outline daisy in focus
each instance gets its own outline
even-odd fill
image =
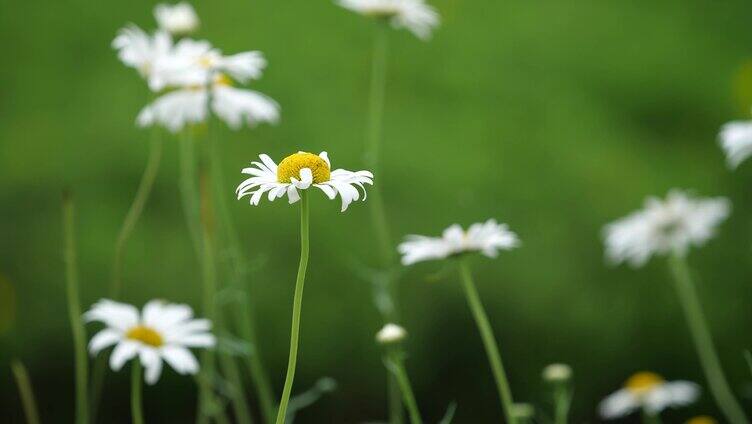
[[[742,162],[752,155],[752,121],[734,121],[726,124],[722,127],[719,136],[720,144],[726,155],[728,165],[732,168],[736,168]]]
[[[699,396],[700,390],[697,384],[687,381],[679,381],[667,382],[660,375],[650,372],[640,372],[633,375],[625,382],[624,387],[605,398],[599,405],[599,415],[605,419],[616,419],[630,414],[640,409],[650,416],[658,416],[665,408],[686,406],[696,401]]]
[[[421,0],[340,0],[336,3],[342,7],[365,16],[386,20],[395,28],[406,28],[416,36],[422,40],[426,40],[430,38],[432,30],[439,25],[440,21],[439,15],[435,9]]]
[[[645,202],[644,208],[606,226],[604,232],[607,259],[614,264],[627,262],[633,266],[642,266],[654,255],[674,254],[685,256],[691,246],[701,246],[714,236],[718,225],[729,216],[731,207],[729,201],[724,198],[695,198],[680,190],[671,190],[665,199],[650,197]]]
[[[86,322],[100,321],[107,326],[90,340],[89,349],[92,355],[96,355],[108,346],[116,345],[110,356],[109,364],[113,371],[119,371],[127,361],[136,358],[145,368],[145,380],[149,385],[157,382],[161,374],[163,360],[180,374],[196,374],[199,370],[199,364],[189,348],[212,348],[216,343],[215,337],[210,333],[211,321],[204,319],[194,319],[192,309],[187,305],[165,303],[156,299],[148,302],[140,314],[137,308],[131,305],[104,299],[96,303],[83,316]]]
[[[173,5],[167,4],[158,4],[154,10],[154,16],[160,29],[168,32],[173,35],[187,35],[197,30],[200,24],[199,19],[195,11],[191,5],[185,2],[181,2]]]
[[[363,170],[354,172],[342,169],[331,170],[331,165],[327,152],[322,152],[318,155],[305,152],[298,152],[283,159],[278,165],[267,155],[262,153],[259,157],[261,162],[254,161],[251,166],[242,170],[243,174],[252,175],[237,187],[236,192],[238,199],[248,195],[251,205],[258,205],[263,196],[266,192],[270,201],[287,196],[289,203],[292,204],[300,200],[300,190],[306,190],[313,186],[320,189],[330,200],[334,200],[338,194],[341,199],[341,211],[345,211],[350,203],[360,198],[360,190],[363,190],[363,201],[366,197],[365,184],[373,185],[373,173]]]
[[[492,258],[497,256],[499,250],[509,250],[519,246],[519,240],[516,234],[508,229],[507,224],[499,224],[495,219],[490,219],[483,223],[474,223],[465,232],[460,225],[455,224],[444,230],[441,237],[432,237],[420,235],[407,235],[405,241],[398,246],[398,250],[402,255],[402,264],[409,265],[423,261],[442,259],[459,255],[464,253],[477,252]]]

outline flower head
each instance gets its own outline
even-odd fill
[[[287,195],[290,204],[297,202],[301,198],[298,191],[314,187],[320,189],[329,199],[334,200],[339,193],[342,203],[341,211],[345,211],[351,202],[360,198],[359,187],[363,192],[363,201],[366,197],[364,184],[373,185],[373,173],[364,170],[355,172],[342,169],[331,170],[331,166],[327,152],[322,152],[318,155],[305,152],[298,152],[283,159],[278,165],[266,154],[259,155],[261,162],[252,161],[252,166],[242,170],[243,174],[252,175],[237,187],[236,192],[238,199],[250,194],[250,205],[258,205],[263,195],[268,192],[268,199],[272,201]]]
[[[155,91],[160,90],[166,86],[168,71],[172,66],[172,57],[171,53],[173,45],[170,35],[164,31],[157,31],[151,36],[137,26],[131,24],[121,29],[112,43],[112,47],[118,51],[118,58],[127,66],[136,69],[142,77],[146,78],[150,88]]]
[[[339,5],[362,15],[388,20],[393,27],[398,28],[406,28],[419,38],[425,40],[430,38],[432,29],[438,25],[440,21],[439,15],[435,9],[421,0],[338,0]]]
[[[742,162],[752,155],[752,121],[734,121],[726,124],[722,127],[719,136],[720,143],[726,155],[728,165],[732,168],[736,168]]]
[[[556,383],[565,382],[571,379],[572,375],[572,369],[568,364],[555,363],[547,366],[543,369],[542,376],[545,381],[552,383]]]
[[[605,419],[615,419],[629,414],[635,411],[642,409],[651,414],[657,414],[666,408],[683,406],[693,403],[699,396],[700,390],[697,384],[687,381],[679,381],[667,382],[660,375],[650,372],[638,372],[630,377],[625,383],[623,388],[606,397],[599,405],[599,414]]]
[[[148,302],[141,313],[131,305],[103,299],[93,305],[84,315],[86,322],[99,321],[107,326],[95,335],[89,343],[89,350],[93,356],[111,345],[116,345],[110,357],[110,367],[115,371],[119,371],[128,360],[137,357],[145,369],[145,381],[149,384],[153,384],[158,380],[161,373],[163,360],[180,374],[196,374],[199,369],[198,362],[188,348],[211,347],[215,345],[215,338],[210,332],[211,322],[205,319],[193,319],[193,311],[189,306],[180,304],[171,304],[156,300]]]
[[[716,228],[730,213],[730,204],[726,198],[714,198],[710,199],[694,198],[679,190],[671,190],[665,200],[652,197],[646,200],[644,208],[606,226],[604,232],[607,258],[614,263],[628,262],[634,266],[642,266],[652,255],[672,253],[683,255],[693,246],[701,246],[715,234]]]
[[[393,323],[389,323],[384,325],[381,330],[377,332],[376,336],[376,340],[380,343],[385,345],[399,342],[403,340],[407,335],[406,330],[402,327]]]
[[[158,4],[154,10],[154,16],[160,29],[164,30],[174,35],[185,35],[193,32],[199,28],[199,19],[195,11],[191,5],[185,2],[181,2],[173,5],[167,4]]]
[[[442,259],[468,252],[479,252],[488,257],[496,257],[499,250],[508,250],[516,247],[520,244],[517,235],[509,230],[507,224],[499,224],[495,219],[490,219],[483,223],[474,223],[465,232],[460,225],[455,224],[445,229],[441,237],[431,237],[419,235],[408,235],[403,243],[398,246],[398,250],[402,255],[402,263],[407,266],[422,261]]]

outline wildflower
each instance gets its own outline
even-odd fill
[[[735,168],[752,154],[752,121],[734,121],[726,124],[722,127],[719,136],[720,144],[726,155],[729,167]]]
[[[149,384],[154,384],[160,377],[163,360],[180,374],[196,374],[199,369],[198,362],[188,348],[209,348],[215,345],[216,339],[210,332],[211,322],[205,319],[193,319],[193,311],[188,305],[164,303],[158,300],[152,300],[145,305],[141,315],[135,306],[104,299],[93,305],[84,315],[86,322],[97,321],[103,322],[107,327],[90,339],[89,350],[93,356],[111,345],[116,345],[110,357],[110,367],[115,371],[119,371],[128,360],[137,357],[145,369],[145,381]]]
[[[237,187],[236,192],[238,199],[250,194],[250,205],[258,205],[263,195],[268,192],[268,199],[272,201],[287,195],[290,204],[297,202],[300,198],[299,190],[305,190],[311,187],[315,187],[321,190],[332,201],[339,193],[342,203],[341,211],[345,211],[351,202],[360,198],[359,187],[363,192],[363,201],[366,197],[364,184],[373,185],[373,173],[363,170],[354,172],[342,169],[331,171],[331,166],[327,152],[322,152],[318,155],[305,152],[298,152],[283,159],[278,165],[267,155],[262,153],[259,157],[262,162],[252,162],[252,166],[242,170],[243,174],[252,175]]]
[[[444,230],[441,237],[431,237],[419,235],[408,235],[403,243],[397,248],[402,255],[402,263],[407,266],[422,261],[442,259],[470,252],[478,252],[488,257],[496,257],[499,250],[508,250],[516,247],[520,244],[517,235],[509,230],[507,224],[498,224],[496,220],[490,219],[483,223],[474,223],[465,232],[460,225],[455,224]]]
[[[162,31],[156,31],[153,35],[149,35],[137,26],[131,24],[121,29],[112,43],[112,47],[118,51],[118,58],[127,66],[136,69],[142,77],[146,79],[151,90],[158,91],[164,88],[167,84],[165,70],[170,67],[171,51],[173,44],[169,33]]]
[[[730,214],[730,202],[724,198],[694,198],[682,191],[672,189],[665,200],[651,197],[646,200],[644,208],[606,226],[604,232],[607,258],[614,263],[627,262],[634,266],[642,266],[654,255],[674,253],[684,257],[691,246],[701,246],[715,235],[716,227]]]
[[[657,415],[663,410],[669,407],[677,407],[689,405],[699,397],[699,386],[689,381],[679,381],[667,382],[660,375],[650,372],[638,372],[630,377],[625,383],[623,388],[606,397],[599,405],[599,412],[602,418],[607,419],[619,418],[638,410],[643,410],[650,415]]]
[[[208,118],[209,109],[233,129],[238,129],[245,123],[249,126],[254,126],[258,123],[265,122],[276,123],[279,119],[279,106],[274,100],[259,92],[234,87],[225,75],[221,74],[216,76],[210,89],[200,85],[178,89],[169,92],[159,97],[155,101],[143,108],[137,117],[137,124],[142,127],[146,127],[159,124],[164,126],[173,133],[182,130],[187,124],[203,122]],[[211,104],[209,105],[209,96],[211,92]]]
[[[440,24],[440,16],[435,9],[421,0],[339,0],[338,4],[345,8],[365,16],[387,20],[394,28],[406,28],[419,38],[423,40],[430,38],[432,29]]]
[[[572,376],[572,370],[570,366],[565,364],[555,363],[547,366],[543,369],[542,376],[545,381],[553,383],[556,383],[568,381]]]
[[[385,345],[394,343],[402,341],[407,335],[406,330],[402,327],[396,324],[392,323],[387,323],[376,335],[376,340],[380,343]]]
[[[199,28],[199,19],[195,11],[191,5],[185,2],[181,2],[173,5],[167,4],[158,4],[154,10],[154,16],[160,29],[164,30],[174,35],[185,35],[193,32]]]

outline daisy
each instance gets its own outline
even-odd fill
[[[384,344],[390,344],[398,342],[403,340],[407,335],[406,330],[402,327],[393,323],[389,323],[384,325],[382,329],[378,331],[376,335],[376,339],[379,343]]]
[[[460,225],[455,224],[444,230],[441,237],[433,237],[418,235],[408,235],[403,243],[398,246],[398,250],[402,255],[402,263],[407,266],[422,261],[442,259],[470,252],[478,252],[488,257],[496,257],[499,250],[508,250],[516,247],[520,244],[517,235],[509,230],[507,224],[498,224],[496,220],[490,219],[483,223],[474,223],[465,232]]]
[[[336,3],[347,9],[366,16],[383,19],[387,20],[394,28],[406,28],[422,40],[426,40],[430,38],[432,29],[440,24],[440,16],[435,9],[421,0],[340,0]]]
[[[180,374],[196,374],[199,369],[197,360],[188,348],[212,348],[216,342],[215,338],[210,332],[211,322],[205,319],[193,319],[193,311],[188,305],[164,303],[158,300],[152,300],[145,305],[141,314],[134,306],[109,300],[103,299],[93,305],[91,309],[83,315],[86,322],[99,321],[105,324],[106,328],[97,333],[89,342],[89,350],[93,356],[111,345],[115,345],[109,363],[113,371],[119,371],[128,360],[137,357],[145,369],[145,381],[149,384],[154,384],[160,377],[163,360]]]
[[[734,121],[726,124],[722,127],[719,136],[720,143],[726,155],[729,167],[735,168],[752,154],[752,121]]]
[[[153,35],[149,35],[136,25],[131,24],[121,29],[112,43],[112,47],[118,51],[118,58],[127,66],[136,69],[142,77],[146,79],[151,90],[158,91],[164,88],[167,84],[167,70],[171,68],[173,42],[168,32],[162,31],[156,31]]]
[[[716,227],[730,214],[730,202],[724,198],[695,198],[680,190],[671,190],[665,200],[651,197],[645,201],[644,208],[606,226],[604,232],[607,258],[613,263],[627,262],[634,266],[643,266],[652,255],[673,253],[684,256],[691,246],[701,246],[716,234]]]
[[[160,29],[164,30],[174,35],[183,35],[191,33],[198,29],[199,25],[199,19],[195,11],[191,5],[185,2],[181,2],[173,5],[167,4],[158,4],[154,10],[154,16]]]
[[[279,105],[272,99],[261,93],[251,90],[233,87],[231,80],[225,74],[219,74],[214,77],[211,88],[207,89],[204,85],[189,86],[171,91],[161,96],[141,110],[136,121],[139,126],[146,127],[158,124],[163,126],[173,133],[181,131],[188,124],[204,122],[207,118],[210,110],[233,129],[239,129],[244,123],[251,127],[261,122],[277,123],[279,119]],[[209,106],[209,95],[211,91],[211,103]]]
[[[250,205],[258,205],[263,195],[268,192],[268,199],[272,201],[287,195],[290,204],[297,202],[300,198],[299,190],[304,190],[314,187],[319,188],[331,201],[339,194],[342,203],[341,211],[345,211],[351,202],[360,198],[359,187],[363,192],[363,201],[366,197],[364,184],[373,185],[373,173],[363,170],[354,172],[342,169],[331,170],[331,166],[327,152],[322,152],[318,155],[305,152],[298,152],[283,159],[278,165],[267,155],[262,153],[259,157],[262,162],[252,162],[252,166],[242,170],[243,174],[252,175],[237,187],[236,192],[238,199],[250,194]]]
[[[603,419],[616,419],[630,414],[641,409],[647,414],[653,416],[657,415],[666,408],[685,406],[695,402],[699,396],[700,390],[697,384],[687,381],[679,381],[667,382],[660,375],[650,372],[638,372],[630,377],[625,383],[623,388],[606,397],[599,405],[599,413]]]

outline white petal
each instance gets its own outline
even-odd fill
[[[186,348],[175,346],[166,346],[161,349],[161,354],[167,363],[180,374],[194,374],[198,372],[199,366],[195,356]]]
[[[599,404],[599,413],[603,419],[609,419],[618,418],[629,414],[641,406],[638,399],[626,389],[621,389],[610,395]]]
[[[296,202],[301,199],[300,198],[299,193],[298,194],[297,190],[293,184],[290,184],[287,189],[287,193],[289,202],[289,204],[292,204]]]
[[[110,366],[113,371],[119,371],[127,361],[134,357],[138,352],[140,345],[139,343],[126,339],[117,344],[110,357]]]
[[[123,337],[122,333],[116,330],[107,328],[99,332],[91,339],[88,347],[91,354],[95,355],[102,350],[120,341]]]
[[[155,348],[143,347],[139,353],[139,358],[145,370],[145,380],[147,384],[152,385],[158,381],[162,368],[162,361]]]
[[[139,323],[139,312],[134,306],[127,304],[121,303],[106,299],[102,299],[93,305],[91,309],[84,314],[84,318],[86,322],[99,321],[110,327],[123,331],[123,332]]]

